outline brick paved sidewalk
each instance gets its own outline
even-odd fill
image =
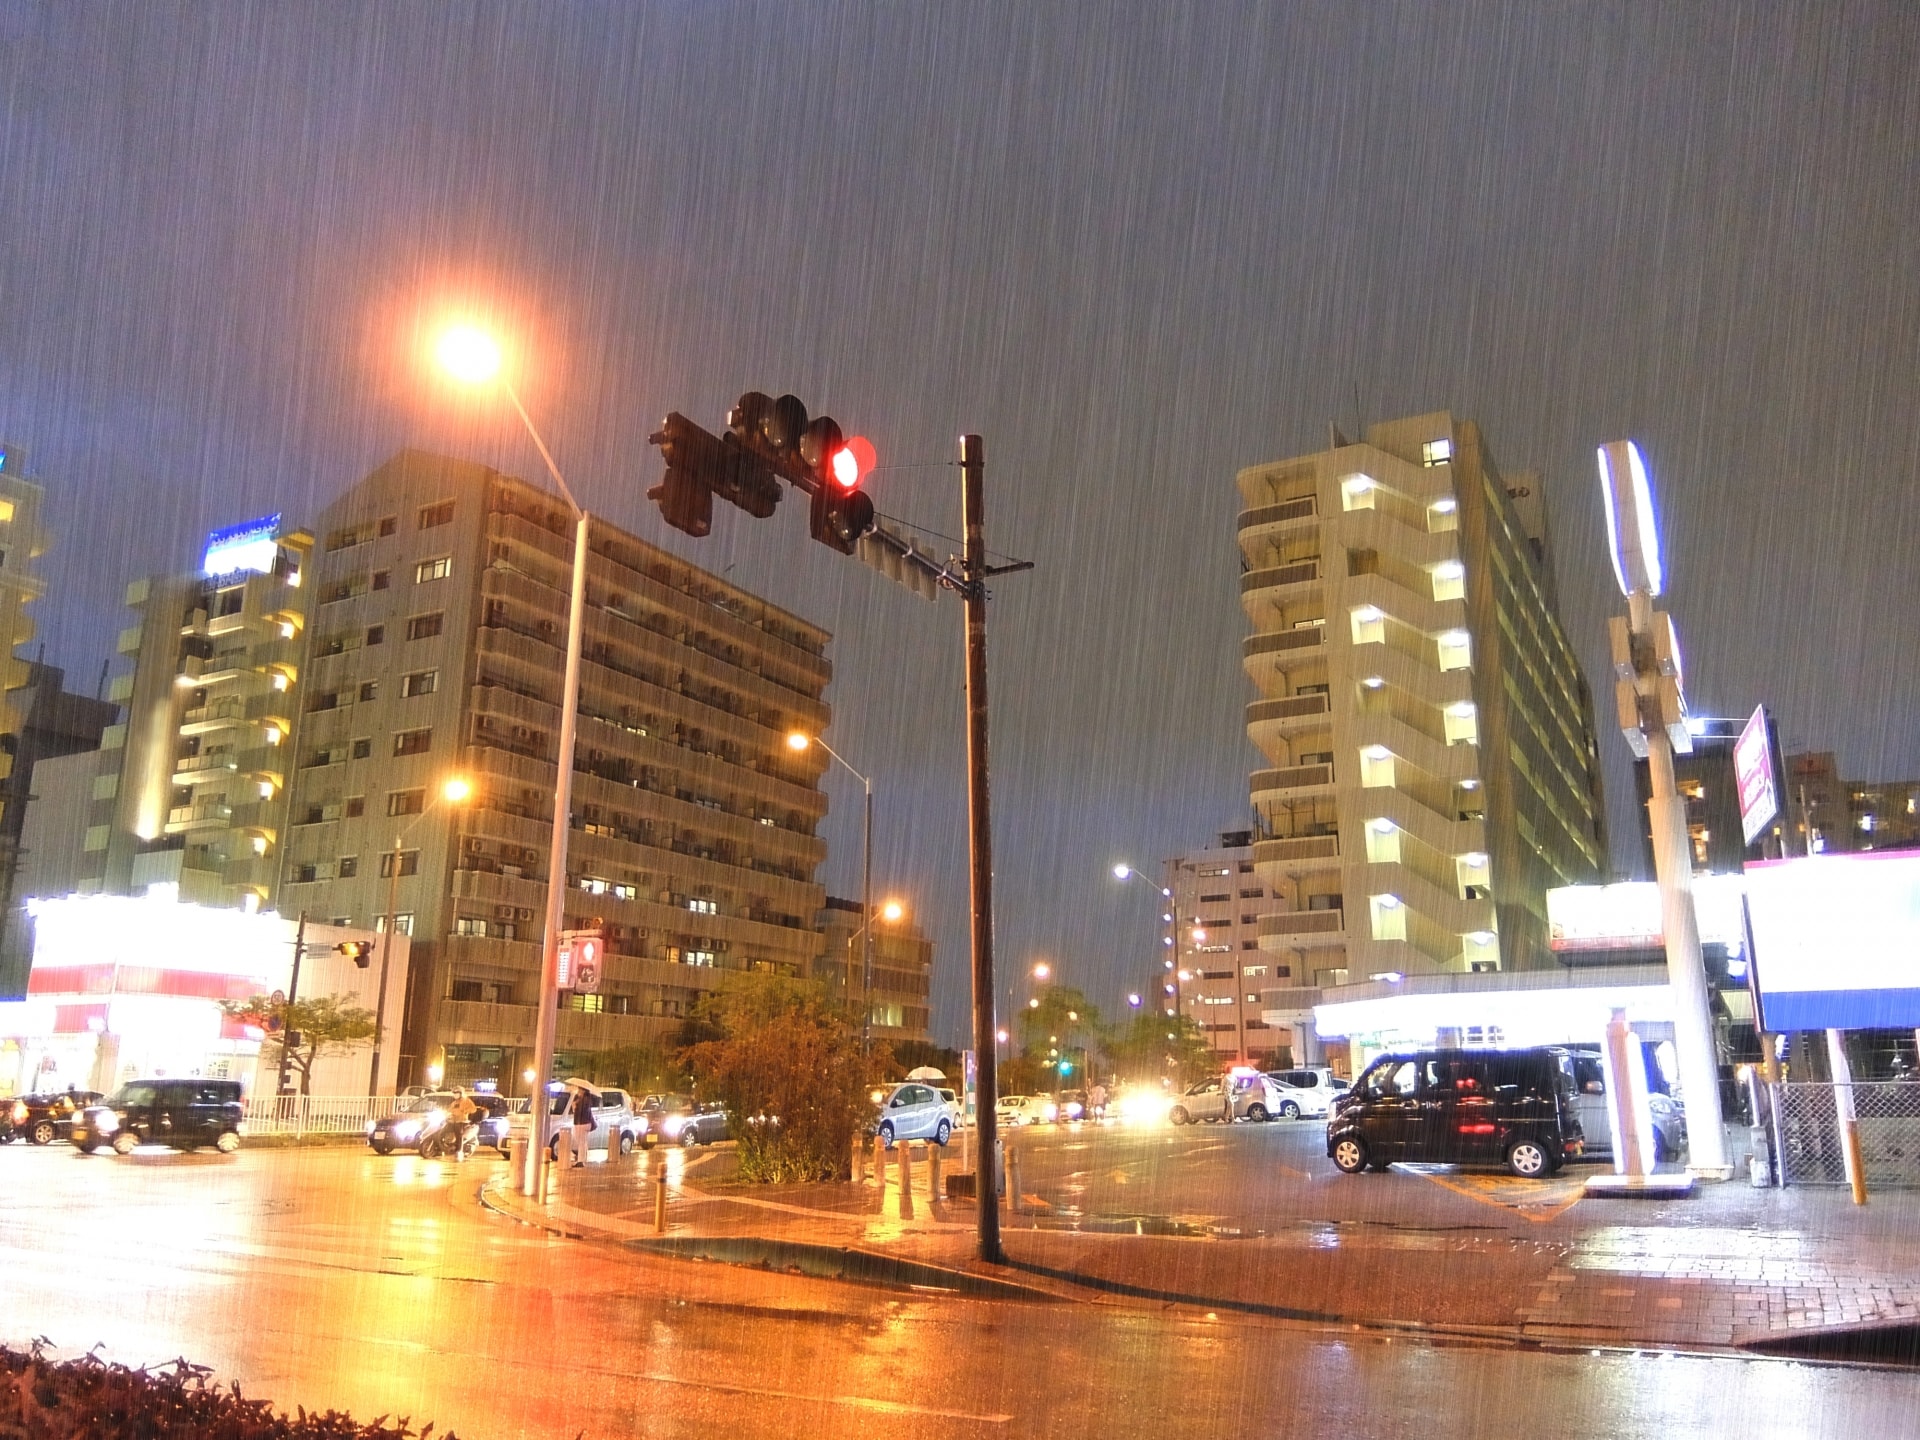
[[[1309,1221],[1247,1239],[1210,1234],[1088,1233],[1039,1214],[1001,1214],[1010,1268],[987,1267],[973,1258],[973,1207],[928,1198],[922,1171],[911,1213],[903,1215],[896,1185],[739,1186],[729,1182],[730,1156],[713,1150],[696,1158],[654,1154],[557,1174],[555,1194],[541,1205],[523,1201],[505,1185],[489,1186],[489,1202],[510,1214],[583,1236],[623,1241],[652,1239],[655,1177],[668,1173],[668,1234],[863,1251],[1037,1284],[1060,1293],[1103,1293],[1309,1319],[1488,1332],[1543,1341],[1721,1347],[1806,1329],[1920,1319],[1920,1195],[1883,1195],[1860,1211],[1839,1191],[1712,1185],[1685,1202],[1588,1200],[1542,1216],[1449,1194],[1458,1180],[1436,1174],[1436,1187],[1405,1188],[1402,1216],[1372,1205],[1363,1219]]]

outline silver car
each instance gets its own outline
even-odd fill
[[[588,1137],[588,1151],[616,1149],[619,1154],[628,1154],[640,1143],[645,1127],[625,1090],[605,1089],[595,1098],[593,1106],[594,1126]],[[570,1121],[571,1095],[563,1091],[552,1097],[548,1152],[557,1161],[571,1143]]]
[[[897,1141],[923,1139],[945,1146],[955,1126],[946,1099],[935,1087],[918,1082],[905,1082],[879,1094],[875,1132],[889,1149]]]

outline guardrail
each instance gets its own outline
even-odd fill
[[[403,1097],[390,1095],[337,1097],[333,1096],[282,1095],[252,1098],[248,1103],[244,1133],[257,1136],[361,1133],[370,1122],[396,1112]]]

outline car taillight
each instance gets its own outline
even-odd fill
[[[11,1118],[16,1123],[24,1123],[27,1115],[25,1103],[16,1101],[11,1110]]]

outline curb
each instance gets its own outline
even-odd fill
[[[703,1260],[762,1269],[795,1271],[810,1277],[901,1288],[949,1291],[976,1297],[1057,1303],[1066,1298],[1035,1286],[850,1247],[752,1237],[704,1237],[680,1236],[655,1239],[632,1239],[622,1242],[630,1250],[674,1258]]]

